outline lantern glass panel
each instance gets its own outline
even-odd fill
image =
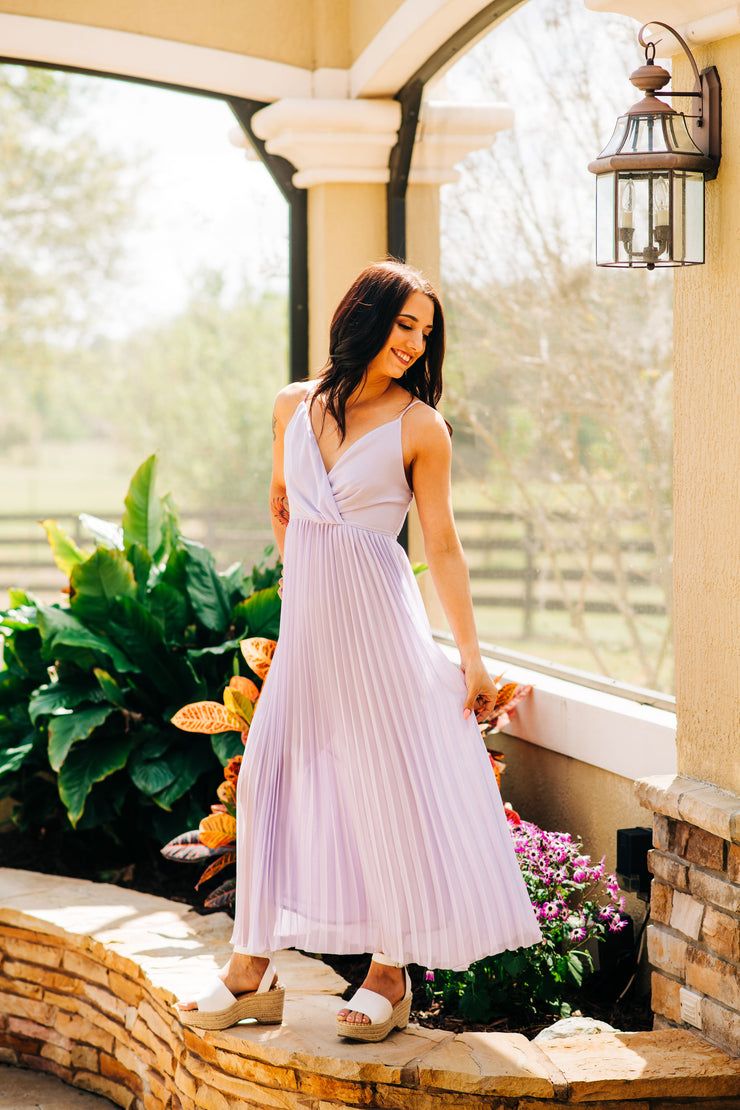
[[[674,258],[677,263],[702,263],[704,259],[704,186],[703,175],[698,173],[675,171],[673,177],[673,202]]]
[[[628,133],[621,152],[633,154],[664,152],[675,152],[695,154],[702,154],[693,141],[688,131],[685,118],[682,114],[665,114],[631,115]]]
[[[596,177],[596,259],[597,265],[612,265],[616,262],[615,247],[615,213],[616,173],[606,173]]]
[[[648,173],[618,173],[617,178],[617,261],[623,265],[644,265],[648,261],[655,261],[655,252],[651,234],[650,217],[652,201],[652,194]],[[648,257],[644,257],[647,249]]]
[[[629,116],[625,115],[618,118],[615,127],[614,131],[608,143],[599,156],[604,157],[617,153],[621,148],[630,120]]]

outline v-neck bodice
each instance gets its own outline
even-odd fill
[[[419,401],[414,401],[395,419],[370,430],[356,440],[342,453],[328,472],[321,454],[307,405],[301,400],[288,425],[285,437],[285,480],[291,516],[295,515],[325,523],[347,524],[396,536],[400,530],[412,498],[404,470],[402,444],[402,422],[405,412]]]

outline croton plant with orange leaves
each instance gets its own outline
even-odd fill
[[[224,772],[224,779],[217,789],[218,803],[212,805],[210,814],[203,818],[198,828],[175,837],[161,851],[166,858],[184,862],[207,862],[207,866],[196,885],[196,890],[236,861],[236,785],[243,757],[237,756],[228,760]],[[184,731],[210,735],[228,732],[241,732],[242,741],[246,743],[260,691],[252,679],[235,674],[223,692],[223,702],[201,701],[188,704],[178,711],[171,722]],[[270,668],[276,645],[276,641],[254,637],[240,641],[241,652],[251,671],[263,682]],[[227,908],[235,903],[235,880],[232,876],[209,894],[204,903],[208,909]]]

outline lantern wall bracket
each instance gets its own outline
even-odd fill
[[[688,91],[659,90],[657,96],[684,97],[698,99],[698,113],[692,117],[692,137],[697,146],[713,162],[713,167],[704,170],[705,181],[716,178],[721,157],[721,89],[717,67],[711,66],[699,71],[696,61],[688,45],[678,32],[668,24],[658,21],[650,21],[642,26],[638,34],[638,42],[645,48],[647,64],[653,64],[656,46],[661,40],[646,40],[645,33],[651,27],[662,27],[672,35],[680,45],[690,62],[695,79],[694,90]]]

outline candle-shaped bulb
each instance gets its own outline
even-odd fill
[[[667,179],[664,177],[659,177],[654,184],[655,227],[666,227],[669,223],[669,192]]]
[[[634,187],[632,179],[627,179],[622,186],[620,193],[620,214],[619,227],[627,229],[633,229]]]

